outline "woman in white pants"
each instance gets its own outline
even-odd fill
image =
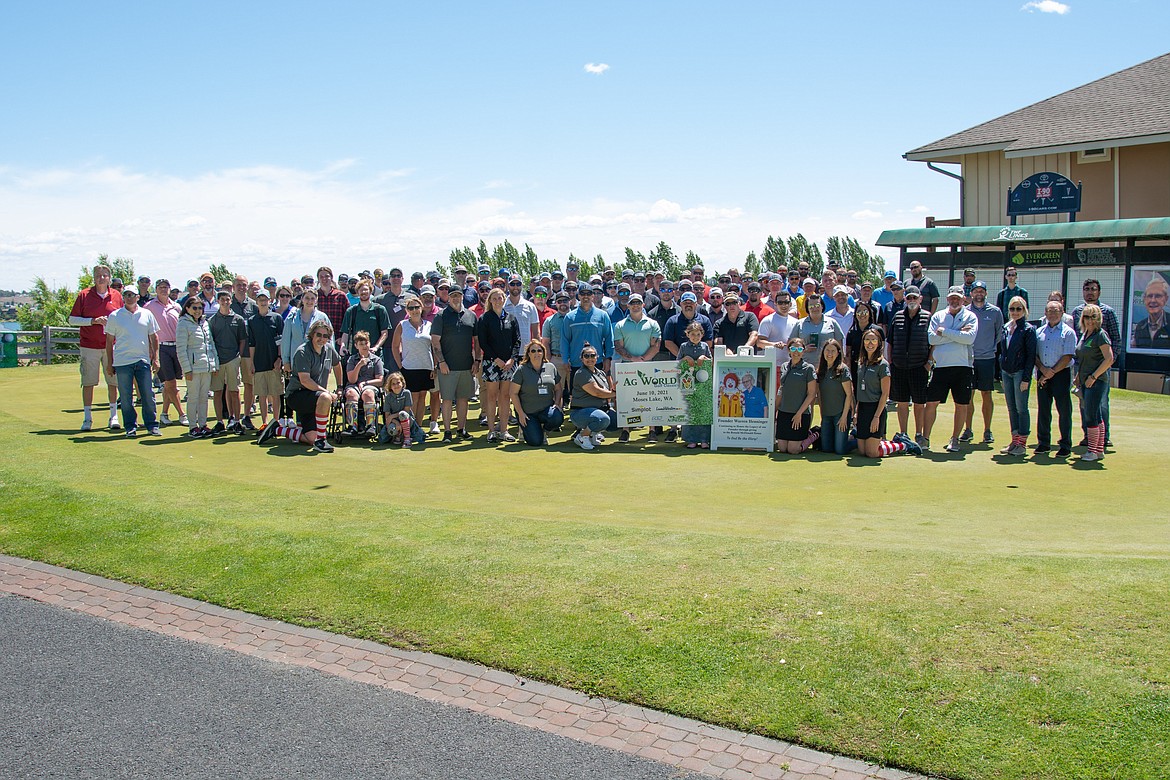
[[[218,357],[208,322],[204,315],[204,309],[200,296],[192,296],[188,300],[176,326],[176,352],[186,381],[188,402],[189,434],[192,438],[201,438],[212,435],[207,425],[207,397],[211,384],[211,377],[219,367]]]

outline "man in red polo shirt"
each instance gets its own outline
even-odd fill
[[[106,346],[105,325],[109,314],[123,307],[122,295],[116,290],[111,289],[112,271],[108,266],[98,264],[92,269],[93,285],[81,291],[74,301],[69,318],[70,325],[80,326],[80,367],[84,417],[81,430],[86,432],[92,428],[92,408],[94,388],[102,376],[106,379],[110,411],[109,428],[115,430],[121,427],[117,415],[118,386],[110,382],[106,360]]]

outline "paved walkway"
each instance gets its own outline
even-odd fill
[[[271,661],[309,669],[484,714],[541,731],[719,778],[770,778],[784,780],[922,780],[922,776],[833,755],[784,742],[738,732],[628,704],[593,697],[488,668],[427,653],[399,650],[375,643],[287,624],[181,597],[39,563],[0,555],[0,591],[73,610],[114,622]]]

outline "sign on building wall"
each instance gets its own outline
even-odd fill
[[[1072,182],[1065,177],[1053,172],[1043,172],[1029,176],[1008,192],[1007,215],[1011,217],[1057,213],[1078,213],[1081,208],[1081,186]]]

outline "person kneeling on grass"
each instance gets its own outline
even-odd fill
[[[799,454],[816,442],[820,436],[820,429],[811,427],[812,415],[812,406],[816,398],[818,388],[815,368],[802,360],[805,349],[803,339],[794,337],[788,340],[789,362],[781,366],[781,376],[778,397],[776,427],[777,451],[794,455]]]
[[[353,345],[356,351],[349,355],[346,366],[345,415],[346,424],[354,434],[365,433],[372,436],[377,434],[376,425],[377,411],[375,391],[383,382],[383,365],[381,360],[371,349],[369,332],[358,330],[353,337]],[[361,402],[362,416],[360,425],[358,415],[359,401]]]
[[[922,455],[922,448],[904,433],[900,432],[895,434],[892,441],[885,441],[887,406],[891,384],[889,363],[884,359],[885,339],[880,330],[873,328],[863,334],[862,349],[857,368],[856,412],[855,416],[858,452],[866,457],[877,458],[901,452],[909,452],[916,455]]]
[[[545,360],[545,346],[538,340],[534,339],[524,348],[525,355],[513,376],[510,385],[512,404],[516,411],[524,442],[530,446],[540,446],[547,443],[546,432],[559,430],[564,420],[564,413],[555,403],[556,391],[560,384],[560,377],[553,363]]]
[[[570,418],[579,431],[572,439],[581,449],[590,450],[605,440],[602,431],[618,428],[616,411],[610,409],[610,400],[616,398],[616,391],[612,390],[607,374],[597,367],[598,351],[586,342],[580,354],[581,368],[574,373]]]
[[[330,372],[334,374],[337,388],[344,387],[342,361],[332,342],[333,329],[327,320],[314,322],[309,328],[307,341],[296,348],[292,356],[291,371],[286,390],[286,401],[289,412],[296,415],[297,425],[281,425],[275,419],[263,428],[257,442],[262,444],[274,435],[284,436],[293,442],[304,441],[316,452],[332,452],[334,448],[328,443],[326,433],[331,408],[337,397],[327,389]]]
[[[416,421],[413,413],[414,397],[407,387],[404,375],[399,372],[393,372],[385,378],[383,406],[386,426],[380,434],[379,443],[401,443],[402,448],[410,448],[414,443],[425,441],[425,435]]]

